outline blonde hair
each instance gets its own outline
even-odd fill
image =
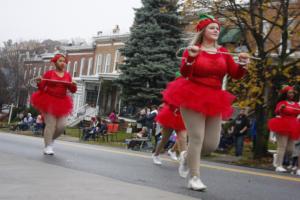
[[[192,40],[189,45],[189,46],[193,46],[198,44],[202,44],[202,43],[204,39],[204,34],[207,27],[206,25],[206,27],[201,30],[202,31],[197,32]],[[214,45],[217,49],[219,47],[218,43],[216,40]]]
[[[204,29],[196,33],[194,37],[190,43],[189,46],[193,46],[200,43],[200,45],[203,41],[204,35]]]

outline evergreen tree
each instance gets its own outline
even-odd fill
[[[122,73],[117,81],[122,86],[122,97],[125,102],[133,104],[135,106],[144,106],[147,104],[157,104],[161,99],[161,92],[169,81],[175,76],[175,72],[179,69],[179,61],[176,57],[176,52],[182,43],[181,38],[181,33],[179,21],[179,16],[177,12],[177,0],[142,0],[143,7],[136,9],[134,24],[131,28],[131,34],[129,39],[122,50],[122,54],[126,58],[124,64],[120,66]]]

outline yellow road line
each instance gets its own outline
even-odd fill
[[[244,174],[259,176],[267,177],[277,179],[283,180],[296,182],[300,182],[300,178],[273,174],[269,173],[256,172],[248,170],[239,169],[226,167],[212,165],[206,164],[201,164],[201,168],[202,167],[210,169],[219,170]],[[137,157],[146,158],[148,159],[152,157],[148,155],[146,155],[122,151],[115,150],[98,147],[92,147],[81,145],[76,144],[68,142],[63,142],[61,141],[59,142],[69,146],[78,147],[87,149],[96,150],[113,153]],[[163,158],[161,159],[170,162],[177,162],[169,159]]]
[[[225,167],[219,166],[210,165],[206,164],[201,164],[202,167],[213,169],[221,170],[226,171],[239,173],[244,174],[259,176],[267,177],[272,178],[291,181],[298,182],[300,182],[300,178],[294,177],[292,177],[280,175],[258,172],[254,172],[254,171],[238,169]]]

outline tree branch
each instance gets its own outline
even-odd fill
[[[278,27],[280,26],[278,25],[275,26],[275,23],[271,22],[270,20],[264,19],[262,20],[265,20],[271,24],[272,25],[270,29],[269,29],[267,34],[265,36],[263,40],[263,42],[266,42],[267,38],[269,38],[270,35],[275,27]],[[279,11],[275,13],[277,13],[275,18],[274,21],[278,21],[278,20],[280,16],[280,11],[279,13],[280,9],[281,11],[282,5],[277,9],[275,10]]]
[[[283,67],[285,68],[288,67],[296,65],[298,63],[300,63],[300,59],[298,59],[294,61],[284,65]]]

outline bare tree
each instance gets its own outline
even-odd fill
[[[6,84],[6,91],[8,92],[9,100],[16,105],[19,105],[20,95],[21,90],[26,89],[23,82],[23,78],[24,70],[23,66],[25,60],[40,56],[40,54],[47,52],[53,52],[60,43],[61,42],[50,40],[44,40],[42,43],[36,40],[23,41],[19,42],[14,42],[11,40],[7,40],[9,41],[4,42],[4,47],[0,49],[0,68],[7,73],[5,75],[8,81],[9,80]],[[3,91],[4,86],[1,83],[0,87]]]
[[[0,113],[1,111],[2,105],[6,103],[9,103],[10,102],[9,95],[8,97],[7,93],[8,95],[7,80],[5,76],[4,69],[2,68],[0,68]]]
[[[8,80],[10,80],[7,86],[8,91],[10,98],[15,105],[18,105],[19,101],[20,89],[22,83],[21,82],[21,75],[23,63],[23,57],[20,50],[18,45],[15,42],[15,44],[10,40],[6,41],[8,42],[4,42],[4,47],[1,51],[1,58],[0,56],[1,62],[2,68],[3,68],[8,72],[7,75]]]

